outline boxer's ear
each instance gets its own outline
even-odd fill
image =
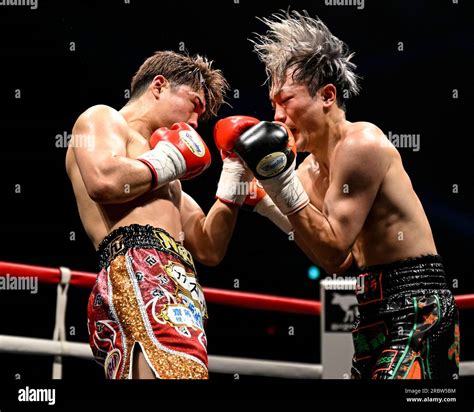
[[[336,101],[337,91],[336,87],[331,83],[329,83],[319,89],[319,93],[325,106],[329,106],[333,104]]]
[[[160,94],[163,90],[169,83],[167,79],[162,75],[158,75],[154,77],[150,86],[153,94],[158,100]]]

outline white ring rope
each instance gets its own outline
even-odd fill
[[[319,364],[314,364],[241,358],[209,355],[209,370],[216,373],[235,374],[297,379],[322,379],[323,366]],[[93,358],[89,345],[85,343],[80,343],[63,341],[63,342],[44,339],[20,337],[16,336],[0,335],[0,352],[28,355],[39,355],[68,356],[92,360]],[[470,376],[474,375],[474,361],[460,362],[460,376]]]
[[[69,268],[59,267],[60,277],[57,287],[56,318],[52,340],[18,336],[0,335],[0,352],[27,355],[49,355],[54,356],[53,371],[53,379],[62,379],[62,356],[68,356],[93,360],[92,352],[89,345],[85,343],[71,342],[66,341],[66,322],[67,294],[73,274]],[[219,356],[209,356],[209,371],[218,373],[235,374],[298,379],[322,379],[323,365],[315,364],[232,357]],[[460,362],[460,376],[474,376],[474,361]],[[75,276],[90,277],[89,273],[76,272]],[[469,295],[459,297],[467,301],[468,299],[472,302],[473,297]],[[20,266],[17,264],[6,264],[12,266]],[[48,271],[48,276],[52,275]]]
[[[209,370],[212,372],[230,374],[254,375],[272,377],[303,379],[319,379],[322,375],[322,366],[317,364],[311,364],[243,358],[219,356],[209,356]],[[44,339],[20,337],[16,336],[0,335],[0,352],[27,355],[37,355],[68,356],[93,360],[91,350],[88,344],[71,342],[60,342]]]
[[[83,343],[50,340],[37,338],[30,338],[18,336],[0,335],[0,352],[16,354],[33,355],[71,356],[86,359],[93,359],[90,345]]]
[[[219,356],[213,355],[209,356],[209,370],[212,372],[228,374],[240,374],[244,375],[274,377],[297,379],[321,379],[323,366],[319,364],[314,364],[290,362],[244,358]]]

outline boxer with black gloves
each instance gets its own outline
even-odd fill
[[[262,121],[241,135],[235,144],[235,151],[246,163],[267,193],[283,213],[288,216],[297,212],[303,208],[309,203],[309,199],[296,173],[296,148],[290,130],[282,123]]]
[[[378,379],[456,379],[459,371],[459,329],[457,308],[452,294],[447,285],[442,259],[438,254],[427,217],[404,168],[399,153],[377,126],[367,122],[349,122],[345,115],[345,100],[359,91],[358,80],[346,45],[332,34],[322,21],[297,12],[277,14],[262,20],[269,28],[267,34],[256,37],[255,48],[267,71],[275,123],[262,122],[245,131],[234,143],[235,150],[253,172],[277,207],[287,216],[294,230],[306,247],[306,254],[329,273],[344,273],[353,262],[352,275],[358,274],[359,287],[356,291],[360,315],[354,324],[353,337],[355,349],[352,370],[353,378]],[[299,151],[310,153],[295,172],[293,146]]]
[[[220,180],[219,181],[216,197],[224,202],[240,206],[244,206],[247,209],[252,210],[269,219],[288,235],[292,232],[291,224],[288,219],[273,203],[260,184],[253,176],[249,169],[246,168],[236,153],[237,151],[235,144],[247,130],[260,123],[258,119],[247,116],[230,116],[217,122],[214,129],[214,138],[216,146],[220,150],[224,165]]]

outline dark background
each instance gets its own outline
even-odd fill
[[[347,120],[373,122],[386,132],[421,134],[421,151],[399,148],[406,168],[430,221],[439,253],[443,256],[449,279],[459,281],[455,294],[473,293],[472,248],[474,238],[471,195],[472,191],[472,129],[468,109],[472,94],[473,53],[472,10],[468,10],[468,0],[455,4],[450,0],[365,1],[365,7],[325,5],[324,0],[258,2],[246,0],[201,1],[197,2],[131,0],[130,5],[120,1],[39,1],[38,10],[15,6],[0,6],[0,187],[1,191],[0,238],[0,260],[10,261],[96,272],[95,253],[82,228],[64,165],[66,149],[56,147],[57,135],[68,135],[78,115],[93,104],[106,104],[119,109],[127,102],[123,95],[140,64],[156,50],[178,50],[183,44],[188,52],[207,55],[223,71],[231,86],[227,105],[220,110],[219,117],[242,113],[265,119],[273,118],[263,70],[248,39],[266,27],[256,19],[289,7],[319,16],[356,54],[354,61],[362,78],[362,93],[348,103]],[[197,267],[202,285],[232,290],[237,279],[243,291],[319,300],[319,280],[309,280],[307,273],[310,262],[284,234],[258,215],[242,211],[225,260],[217,268]],[[320,363],[320,322],[316,317],[239,309],[210,304],[207,334],[210,354]],[[39,293],[0,291],[0,334],[51,338],[53,333],[56,286],[40,285]],[[198,127],[213,152],[213,164],[203,175],[184,184],[184,190],[194,197],[205,211],[212,205],[222,162],[212,144],[214,119]],[[23,378],[50,379],[51,357],[0,355],[0,378],[11,380],[18,374]],[[70,340],[87,342],[86,305],[89,291],[70,287],[67,320]],[[92,362],[65,358],[64,379],[102,380],[102,369]],[[461,360],[474,360],[473,310],[461,312]],[[398,42],[403,42],[404,51],[397,51]],[[459,91],[459,98],[453,99],[453,88]],[[75,51],[70,51],[70,42],[75,42]],[[217,379],[228,379],[232,376],[213,376]],[[453,185],[458,185],[459,193],[453,193]],[[14,98],[17,88],[22,98]],[[22,193],[14,192],[19,183]],[[238,88],[239,99],[233,97]],[[287,332],[294,327],[294,336]]]

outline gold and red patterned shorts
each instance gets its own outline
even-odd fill
[[[191,254],[165,231],[151,226],[131,225],[112,231],[99,245],[99,260],[101,268],[88,302],[88,321],[89,341],[96,361],[103,366],[106,378],[113,379],[123,379],[132,378],[134,353],[138,346],[156,377],[166,379],[208,379],[207,345],[204,322],[207,317],[206,305],[202,289],[198,282]]]

